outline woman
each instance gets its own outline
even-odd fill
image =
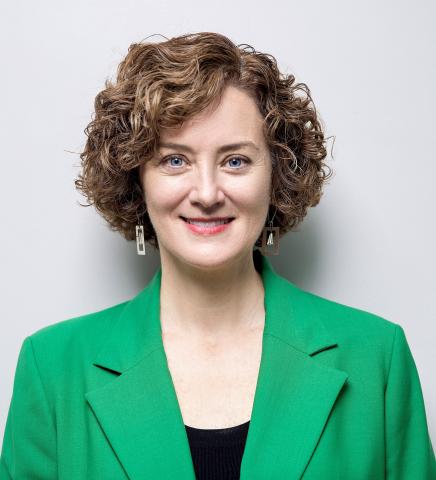
[[[134,43],[120,65],[115,83],[108,82],[95,100],[96,115],[86,130],[88,137],[82,157],[83,171],[75,183],[113,228],[130,241],[136,238],[138,254],[145,254],[145,243],[152,245],[160,255],[161,265],[148,285],[131,300],[43,328],[24,339],[18,362],[1,455],[1,479],[233,479],[434,479],[435,465],[418,374],[402,327],[376,315],[331,301],[303,290],[276,273],[267,256],[278,253],[279,238],[302,220],[308,208],[317,204],[330,171],[325,164],[324,136],[308,88],[279,72],[274,57],[234,45],[227,37],[213,33],[198,33],[158,43]]]

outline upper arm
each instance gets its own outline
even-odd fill
[[[34,351],[31,338],[27,337],[23,342],[20,350],[15,373],[12,397],[7,417],[1,455],[0,480],[13,479],[22,479],[45,480],[57,478],[56,445],[56,429],[53,409],[50,407],[45,389]]]
[[[403,330],[400,325],[395,325],[395,329],[388,377],[385,392],[386,472],[386,479],[416,479],[425,480],[436,479],[436,468],[435,459],[427,424],[426,415],[422,391],[416,366]]]

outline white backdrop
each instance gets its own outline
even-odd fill
[[[403,326],[420,375],[432,443],[436,445],[435,324],[436,320],[435,187],[436,172],[434,114],[436,110],[435,1],[277,1],[266,4],[245,1],[197,2],[142,2],[130,0],[16,1],[2,5],[0,16],[1,71],[1,249],[0,404],[0,444],[3,435],[18,353],[23,339],[41,327],[128,300],[144,286],[158,266],[158,257],[137,257],[135,246],[109,230],[93,209],[78,206],[86,200],[75,191],[73,181],[78,171],[79,153],[85,142],[83,130],[90,119],[94,98],[108,76],[114,79],[116,67],[130,44],[155,33],[170,36],[197,31],[223,32],[236,43],[247,43],[276,57],[282,70],[308,85],[328,135],[336,136],[330,163],[335,172],[321,201],[309,214],[296,233],[288,233],[281,244],[280,257],[270,257],[277,271],[301,287],[328,298],[380,315]]]

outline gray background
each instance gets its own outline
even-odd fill
[[[197,31],[214,31],[224,33],[237,43],[247,43],[276,57],[282,70],[308,85],[325,126],[326,135],[336,135],[329,141],[330,163],[335,172],[318,207],[312,209],[298,231],[284,237],[278,257],[270,257],[277,271],[301,287],[328,298],[381,315],[403,326],[420,376],[432,442],[436,443],[435,325],[436,315],[435,247],[436,243],[434,181],[436,177],[434,120],[436,75],[434,46],[436,42],[435,1],[393,1],[229,2],[196,2],[83,1],[17,1],[4,3],[0,10],[2,179],[1,184],[1,293],[2,315],[0,331],[0,432],[2,439],[19,349],[25,337],[42,327],[129,299],[143,287],[158,266],[158,257],[137,257],[135,245],[112,233],[93,209],[78,206],[86,201],[74,189],[73,180],[78,171],[79,157],[85,138],[83,130],[90,119],[94,98],[108,76],[114,79],[116,67],[130,44],[155,33],[170,36]],[[164,40],[156,35],[151,41]]]

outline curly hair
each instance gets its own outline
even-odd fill
[[[306,215],[308,207],[316,206],[321,198],[323,184],[332,174],[332,170],[324,161],[327,154],[322,126],[307,85],[295,82],[295,76],[280,73],[274,56],[254,50],[249,44],[236,45],[224,35],[212,32],[200,32],[171,38],[159,43],[143,42],[131,44],[125,57],[118,66],[116,81],[105,80],[105,88],[95,97],[93,118],[84,131],[87,137],[84,149],[80,154],[82,171],[74,181],[75,185],[89,200],[88,206],[94,205],[111,229],[120,232],[127,241],[136,239],[135,224],[143,223],[146,242],[159,249],[155,232],[148,215],[139,175],[139,166],[153,157],[157,150],[161,128],[180,126],[183,122],[204,110],[221,96],[225,87],[231,85],[243,90],[255,101],[264,120],[263,131],[271,155],[272,167],[271,199],[268,214],[274,216],[274,226],[279,226],[279,236],[296,227]]]

